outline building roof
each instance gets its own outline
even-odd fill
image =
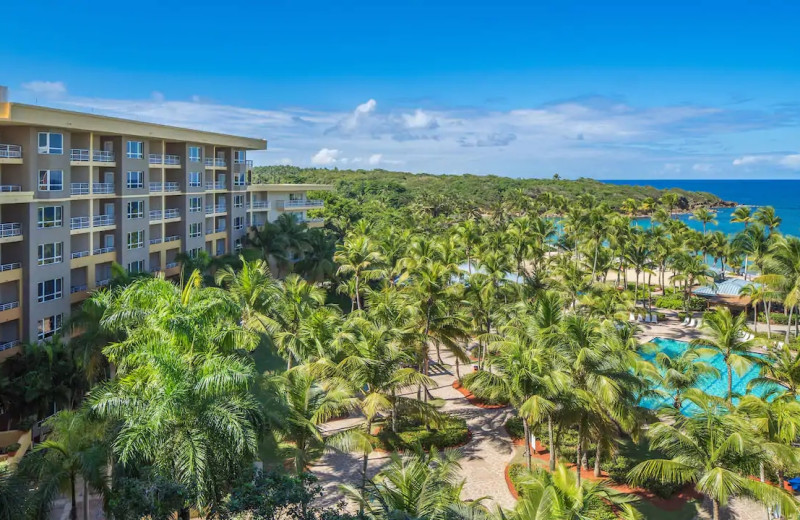
[[[753,285],[758,286],[760,285],[752,282],[736,278],[730,278],[716,284],[715,286],[703,286],[693,290],[694,295],[710,297],[719,296],[734,296],[738,297],[744,287],[753,283]]]
[[[15,103],[0,103],[0,125],[23,125],[49,127],[116,135],[124,135],[157,139],[242,148],[250,150],[264,150],[268,147],[266,140],[165,125],[53,108]]]

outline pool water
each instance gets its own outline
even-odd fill
[[[713,354],[700,357],[716,368],[720,374],[719,379],[711,375],[702,378],[695,387],[710,395],[725,398],[727,394],[727,368],[721,354]],[[653,362],[658,352],[663,352],[671,358],[679,356],[689,348],[689,343],[671,339],[661,338],[655,338],[652,342],[657,348],[652,350],[642,349],[641,358]],[[747,384],[759,375],[760,367],[754,364],[747,371],[740,375],[734,370],[732,379],[734,395],[747,393]],[[651,397],[642,399],[641,405],[650,409],[657,409],[663,406],[671,406],[672,398]],[[681,412],[686,415],[691,415],[697,408],[693,403],[687,403],[682,406]],[[762,387],[753,390],[750,394],[762,397],[768,393],[768,389]],[[657,389],[664,389],[658,385]]]

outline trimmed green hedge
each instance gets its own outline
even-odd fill
[[[781,313],[770,313],[770,320],[772,324],[776,324],[785,325],[788,323],[788,315]],[[763,312],[758,315],[759,324],[766,323],[766,317]],[[794,316],[793,319],[794,322]],[[752,321],[749,322],[752,323]]]
[[[379,447],[386,451],[410,450],[418,445],[428,451],[432,446],[440,449],[457,446],[466,443],[469,439],[469,430],[464,419],[447,415],[438,428],[432,427],[428,430],[425,425],[414,421],[401,420],[398,425],[398,433],[392,432],[389,423],[385,424],[383,428],[376,437]]]
[[[655,299],[655,306],[661,308],[676,310],[684,310],[684,300],[682,297],[672,296],[662,296]],[[702,298],[693,296],[689,298],[689,309],[693,311],[701,311],[706,309],[708,303]]]

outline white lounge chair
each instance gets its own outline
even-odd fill
[[[643,316],[640,314],[638,315],[637,316],[637,321],[639,322],[643,322],[644,320]]]
[[[636,319],[634,313],[629,313],[629,321],[635,321]]]
[[[695,327],[697,323],[695,319],[691,319],[688,325],[690,327]]]
[[[696,327],[701,327],[703,322],[702,318],[698,319],[697,318]]]
[[[690,317],[688,316],[687,315],[683,321],[682,320],[682,325],[688,325],[689,321],[690,321]]]
[[[644,322],[646,323],[650,323],[651,319],[649,314],[645,314],[647,315],[644,315]]]
[[[658,319],[657,314],[653,313],[652,315],[651,313],[651,323],[658,323]]]

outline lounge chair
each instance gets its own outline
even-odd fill
[[[690,317],[688,316],[687,315],[683,321],[682,320],[682,325],[688,325],[689,321],[690,321]]]
[[[635,321],[641,322],[645,321],[644,320],[643,316],[640,314],[638,315],[637,316],[637,320]]]
[[[657,314],[653,313],[652,315],[651,313],[651,323],[658,323],[658,319]]]
[[[697,318],[696,327],[699,328],[701,327],[703,322],[702,318],[698,319]]]
[[[689,323],[688,324],[689,327],[693,328],[695,327],[697,323],[695,319],[691,319]]]
[[[649,314],[645,314],[647,315],[644,315],[644,322],[646,323],[650,323],[651,319]]]
[[[629,313],[629,321],[635,321],[636,319],[634,313]]]

